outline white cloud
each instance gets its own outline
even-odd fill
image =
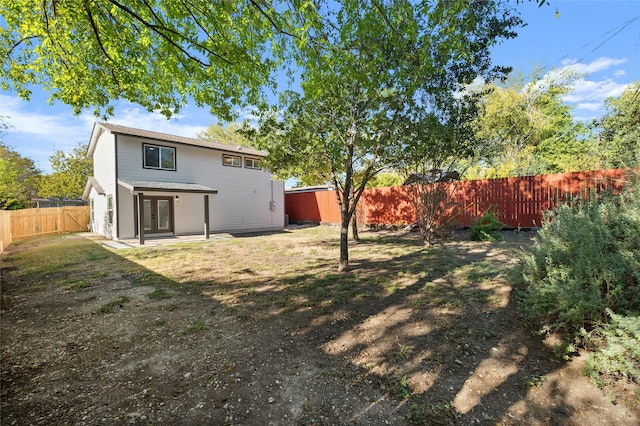
[[[86,120],[81,117],[77,117],[66,115],[44,113],[39,110],[30,110],[28,102],[16,97],[0,95],[0,104],[2,107],[3,115],[8,117],[7,122],[10,127],[6,132],[28,135],[40,138],[44,137],[49,141],[59,141],[64,145],[77,143],[69,140],[75,136],[82,134],[82,139],[89,139],[86,132],[87,126]]]
[[[579,63],[574,59],[563,61],[563,66],[547,73],[541,81],[536,83],[535,88],[543,88],[550,83],[569,84],[571,90],[563,98],[565,102],[572,103],[578,111],[576,119],[593,119],[604,112],[604,102],[606,98],[620,96],[629,83],[619,83],[612,78],[626,76],[626,71],[622,69],[612,70],[612,68],[627,63],[627,58],[617,58],[601,57],[589,63]],[[597,73],[604,73],[599,76],[592,76]],[[584,117],[577,116],[584,115]]]
[[[601,57],[587,64],[580,63],[575,59],[568,59],[562,62],[563,66],[561,69],[569,69],[579,74],[590,74],[607,70],[614,66],[623,64],[628,60],[625,58],[615,58]]]
[[[30,102],[25,101],[16,96],[0,94],[0,116],[9,117],[4,120],[10,127],[5,131],[2,141],[22,155],[33,160],[40,169],[47,173],[51,172],[49,158],[56,150],[70,151],[79,143],[88,143],[93,125],[97,120],[91,113],[83,113],[75,117],[68,106],[57,104],[52,106],[34,101]],[[159,113],[149,113],[145,110],[126,102],[116,104],[115,116],[107,122],[138,128],[189,137],[196,137],[197,133],[205,129],[215,120],[206,110],[186,107],[184,112],[169,121]]]
[[[611,79],[607,78],[602,80],[596,81],[584,79],[577,80],[573,85],[571,93],[567,94],[564,99],[568,102],[598,101],[600,102],[609,97],[618,97],[624,90],[628,84],[618,83]]]
[[[580,103],[576,104],[576,109],[581,110],[593,111],[597,111],[602,107],[602,103],[590,102],[583,102],[585,103]]]
[[[46,109],[34,108],[32,104],[15,96],[0,95],[0,103],[2,115],[6,117],[6,122],[9,126],[3,137],[3,141],[22,155],[33,160],[38,167],[46,172],[51,172],[49,158],[56,150],[69,151],[79,143],[87,143],[91,129],[91,123],[85,115],[75,116],[71,112],[61,113],[59,108],[54,108],[47,105]]]

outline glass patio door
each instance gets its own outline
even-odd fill
[[[147,198],[145,197],[143,201],[144,205],[144,230],[145,234],[162,233],[166,233],[173,232],[172,224],[173,224],[172,216],[173,212],[172,199],[171,197],[153,197]]]

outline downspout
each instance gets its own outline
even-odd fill
[[[119,199],[118,176],[118,135],[114,133],[114,147],[115,169],[115,207],[116,215],[115,213],[116,229],[116,240],[119,240],[120,236],[120,225],[119,221],[120,213]]]

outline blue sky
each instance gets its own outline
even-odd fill
[[[520,30],[517,39],[505,41],[494,49],[493,57],[496,64],[512,66],[515,71],[528,75],[536,66],[549,76],[570,68],[582,76],[575,82],[573,91],[565,100],[574,106],[574,118],[588,120],[603,115],[603,100],[610,96],[619,96],[627,85],[640,79],[640,0],[549,0],[550,5],[538,7],[536,2],[515,5],[528,25]],[[3,141],[24,156],[32,159],[42,171],[50,172],[49,158],[56,150],[69,151],[79,143],[87,143],[95,118],[89,111],[75,117],[70,108],[58,103],[49,106],[46,93],[35,92],[30,103],[19,99],[15,93],[0,91],[0,115],[9,117],[7,121],[12,127],[3,135]],[[206,110],[188,106],[175,118],[168,122],[161,114],[151,114],[134,104],[121,102],[116,105],[116,115],[108,121],[113,123],[190,137],[216,121]]]

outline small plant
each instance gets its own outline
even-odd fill
[[[424,408],[423,414],[426,418],[423,424],[428,424],[451,425],[455,424],[456,420],[459,416],[459,412],[455,408],[451,402],[444,401],[442,402],[431,404]]]
[[[197,320],[185,328],[181,333],[182,335],[191,334],[206,329],[206,324],[203,322],[205,321]]]
[[[476,220],[474,224],[471,228],[471,239],[474,241],[498,241],[503,239],[499,232],[506,225],[499,221],[493,211],[489,210],[484,213],[483,216]]]
[[[398,343],[398,350],[394,354],[397,360],[406,360],[408,359],[414,354],[415,350],[410,346]]]
[[[544,381],[544,376],[539,374],[531,374],[524,378],[524,384],[529,387],[536,387],[541,385]]]
[[[425,361],[428,362],[435,364],[439,364],[439,365],[443,364],[443,357],[441,354],[437,353],[433,353],[431,354],[425,358]]]
[[[156,288],[155,291],[152,292],[148,294],[147,293],[147,297],[154,300],[158,300],[167,299],[173,297],[165,290],[160,288]]]
[[[411,390],[407,376],[403,376],[401,377],[392,377],[387,379],[380,384],[380,389],[384,392],[388,392],[392,396],[396,398],[406,400],[410,398],[414,395],[412,390]]]
[[[123,305],[131,300],[131,298],[127,296],[121,296],[121,297],[105,304],[101,306],[98,310],[98,314],[107,314],[115,312],[116,308],[120,308],[124,306]]]

